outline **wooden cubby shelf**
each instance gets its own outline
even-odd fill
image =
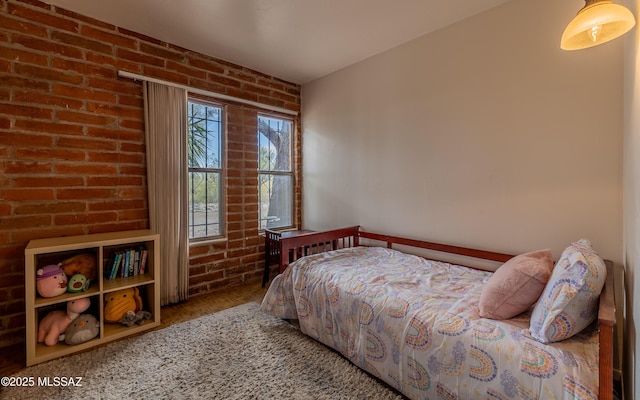
[[[160,325],[160,288],[159,235],[149,230],[135,230],[116,232],[31,240],[25,250],[26,361],[27,367],[36,364],[80,351],[114,340],[154,328]],[[63,342],[50,346],[37,342],[38,324],[47,313],[53,310],[66,310],[67,301],[86,297],[90,298],[91,306],[87,312],[95,317],[99,323],[99,336],[89,341],[75,345],[69,345]],[[36,270],[47,265],[57,263],[73,255],[88,252],[96,255],[97,265],[96,278],[86,291],[78,293],[66,293],[53,297],[41,298],[36,289]],[[143,299],[143,310],[151,312],[152,318],[140,325],[136,324],[130,327],[120,324],[106,323],[104,317],[104,305],[106,296],[114,291],[137,287]],[[147,250],[146,267],[144,273],[127,277],[105,278],[105,272],[111,254],[117,251],[134,248]]]

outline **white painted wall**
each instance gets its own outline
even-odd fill
[[[564,27],[584,4],[582,0],[514,0],[489,11],[423,37],[303,86],[303,219],[305,228],[320,229],[359,224],[369,230],[512,253],[550,247],[556,259],[567,244],[586,236],[602,256],[621,263],[622,232],[623,40],[581,51],[565,53],[558,45]]]
[[[625,274],[626,306],[625,342],[623,351],[625,364],[625,386],[627,399],[640,399],[640,369],[636,363],[640,356],[640,351],[638,347],[640,332],[636,325],[640,322],[640,304],[638,300],[640,293],[640,229],[640,74],[640,32],[637,27],[630,34],[625,35],[625,43],[624,80],[625,84],[624,99],[624,248]],[[631,9],[637,20],[640,15],[640,0],[626,0],[625,5]]]

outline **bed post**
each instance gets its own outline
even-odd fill
[[[616,323],[616,313],[614,297],[614,288],[613,265],[612,261],[605,260],[607,271],[607,276],[604,287],[601,293],[599,301],[598,323],[599,335],[599,400],[609,400],[613,399],[613,356],[614,352],[613,343],[613,334]]]

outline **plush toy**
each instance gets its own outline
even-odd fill
[[[36,286],[38,294],[43,297],[54,297],[65,293],[67,289],[67,278],[62,268],[58,265],[48,265],[36,271]]]
[[[69,278],[67,285],[67,291],[73,293],[81,292],[86,291],[89,287],[90,281],[85,275],[78,273]]]
[[[140,297],[138,287],[124,289],[107,294],[105,299],[104,318],[105,322],[114,323],[118,323],[121,318],[129,311],[137,312],[142,309],[142,298]]]
[[[125,314],[119,321],[120,323],[129,327],[133,326],[135,324],[142,325],[145,320],[152,318],[152,314],[147,311],[139,311],[135,312],[129,309]]]
[[[72,321],[72,322],[66,329],[64,333],[64,339],[65,343],[72,345],[83,343],[95,338],[99,333],[99,323],[95,317],[89,314],[82,314]]]
[[[65,274],[69,276],[72,276],[76,274],[81,274],[91,281],[95,280],[96,276],[97,266],[96,255],[89,253],[81,253],[66,259],[58,264],[63,269]]]
[[[38,327],[38,342],[43,342],[48,346],[52,346],[58,343],[61,339],[60,337],[70,324],[75,319],[83,312],[89,308],[90,304],[89,298],[83,298],[79,299],[73,300],[67,302],[67,310],[66,312],[59,310],[52,311],[43,318]]]

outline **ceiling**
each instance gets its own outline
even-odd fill
[[[43,0],[48,3],[179,46],[253,69],[293,83],[304,84],[347,66],[431,32],[501,4],[510,0],[265,0],[50,0]]]

